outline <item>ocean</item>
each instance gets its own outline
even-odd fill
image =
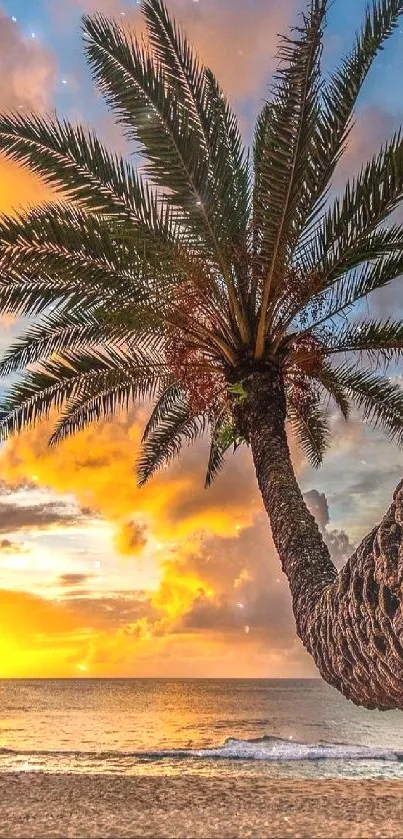
[[[320,680],[237,680],[82,679],[78,680],[0,680],[0,771],[34,771],[66,773],[136,775],[196,774],[205,776],[256,773],[261,777],[320,778],[403,778],[403,714],[399,712],[371,712],[357,708]]]

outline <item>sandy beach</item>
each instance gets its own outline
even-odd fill
[[[207,779],[194,776],[178,777],[133,777],[66,775],[20,773],[0,775],[0,837],[149,837],[165,839],[207,837],[312,837],[347,839],[351,837],[394,837],[401,839],[403,832],[403,781],[303,781],[259,780],[242,776],[236,779]]]

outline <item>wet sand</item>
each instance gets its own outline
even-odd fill
[[[348,839],[352,837],[377,837],[403,837],[403,781],[325,781],[265,780],[242,776],[237,778],[163,777],[137,777],[66,775],[56,775],[37,773],[0,774],[0,837],[143,837],[158,839],[229,837],[304,837],[330,839]]]

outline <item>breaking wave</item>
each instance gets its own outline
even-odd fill
[[[245,740],[233,738],[229,738],[219,747],[157,750],[145,751],[106,751],[90,752],[78,750],[74,751],[50,751],[46,750],[18,751],[0,747],[0,765],[14,763],[13,758],[19,762],[33,759],[43,764],[47,764],[47,758],[84,761],[109,762],[151,762],[168,760],[227,760],[283,762],[292,761],[391,761],[396,762],[403,761],[403,752],[387,749],[337,743],[321,743],[314,744],[295,742],[270,736],[265,736],[258,739]]]

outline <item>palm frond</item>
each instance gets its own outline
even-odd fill
[[[56,204],[50,203],[23,214],[18,214],[14,217],[0,216],[0,268],[11,277],[20,277],[27,274],[55,276],[56,281],[68,281],[70,285],[85,282],[88,287],[110,291],[113,284],[128,283],[134,273],[144,272],[144,267],[128,239],[114,235],[113,228],[100,216],[88,214],[70,204]]]
[[[186,311],[180,313],[176,304],[177,288],[190,271],[196,287],[203,282],[205,275],[190,254],[186,259],[175,244],[158,247],[158,242],[149,252],[138,243],[135,231],[119,224],[117,228],[103,216],[91,215],[70,204],[47,204],[26,214],[13,217],[0,217],[0,310],[30,315],[46,311],[50,306],[83,307],[98,314],[102,308],[111,315],[118,308],[121,323],[141,317],[145,320],[153,318],[155,323],[173,310],[186,320]],[[209,296],[209,306],[214,311],[216,305]]]
[[[368,263],[350,272],[343,277],[328,290],[310,300],[311,312],[308,305],[303,317],[310,321],[308,326],[301,330],[301,334],[317,329],[328,321],[332,321],[342,314],[352,310],[355,304],[376,290],[384,287],[403,274],[403,251],[391,252],[378,259]]]
[[[39,361],[43,358],[49,358],[55,354],[75,349],[84,343],[101,342],[105,341],[105,327],[94,321],[90,314],[80,308],[69,312],[52,311],[29,327],[25,333],[17,338],[13,344],[7,348],[0,360],[0,376],[7,376]]]
[[[182,403],[184,397],[183,390],[178,383],[174,381],[163,387],[157,395],[157,399],[144,430],[141,442],[145,442],[150,435],[160,424],[171,410],[175,408],[178,403]]]
[[[310,9],[303,17],[303,25],[298,28],[294,39],[288,38],[283,39],[280,55],[283,64],[278,73],[275,99],[266,112],[269,117],[263,135],[266,141],[264,152],[260,153],[260,174],[255,186],[269,195],[270,211],[264,216],[264,224],[260,239],[260,273],[262,277],[262,289],[260,313],[256,344],[256,357],[260,358],[263,354],[267,327],[267,310],[271,293],[278,281],[279,266],[283,266],[287,249],[294,242],[299,225],[296,209],[300,205],[301,191],[306,188],[305,174],[311,139],[315,128],[319,107],[320,67],[322,32],[327,6],[326,0],[311,0]],[[260,194],[254,196],[254,206],[260,203]]]
[[[50,307],[77,309],[79,305],[89,313],[114,299],[125,300],[126,307],[154,305],[158,289],[163,288],[167,297],[173,281],[168,268],[165,275],[152,269],[138,254],[131,241],[124,241],[102,216],[88,214],[70,204],[48,204],[21,215],[0,217],[0,311],[29,316],[47,312]]]
[[[43,274],[39,280],[33,278],[29,275],[17,279],[13,277],[3,276],[0,281],[0,314],[11,314],[16,317],[26,317],[37,316],[47,312],[54,307],[55,301],[72,309],[84,304],[90,312],[92,306],[96,306],[97,301],[95,293],[92,297],[85,289],[69,286],[65,283],[55,287],[54,277]]]
[[[376,428],[380,428],[388,437],[399,445],[403,444],[403,390],[400,385],[392,382],[387,377],[376,375],[369,371],[357,369],[346,364],[338,368],[334,368],[334,374],[339,384],[347,393],[350,399],[362,413],[364,420]]]
[[[323,361],[320,366],[312,375],[314,379],[322,386],[324,390],[333,401],[346,421],[350,418],[351,407],[346,389],[341,384],[336,373],[330,364]]]
[[[147,161],[145,173],[171,194],[173,200],[183,211],[182,223],[190,222],[199,236],[205,237],[207,231],[210,246],[215,239],[213,197],[209,188],[208,168],[206,158],[202,151],[199,138],[178,94],[170,87],[162,67],[155,63],[148,48],[123,31],[118,24],[101,15],[84,18],[85,49],[94,77],[119,119],[126,128],[131,138],[137,142]]]
[[[68,121],[42,117],[36,114],[27,115],[19,112],[0,116],[0,151],[10,159],[28,167],[40,176],[43,181],[89,210],[116,214],[126,216],[148,214],[138,176],[124,158],[108,151],[93,133],[78,125],[71,125]]]
[[[314,255],[317,247],[315,236],[312,237],[310,254],[304,247],[295,254],[297,270],[302,271],[303,278],[297,283],[291,288],[287,285],[282,299],[280,298],[276,313],[277,317],[274,326],[280,337],[284,337],[294,320],[298,315],[301,323],[309,319],[309,313],[316,309],[317,314],[330,298],[328,293],[332,286],[337,286],[338,295],[345,285],[349,285],[353,270],[365,263],[364,270],[376,259],[401,252],[403,244],[403,226],[398,224],[387,227],[381,227],[358,238],[341,256],[340,260],[330,261],[318,269],[315,261],[320,258]]]
[[[287,416],[293,430],[300,445],[306,456],[308,461],[314,468],[318,468],[322,463],[324,455],[330,443],[330,427],[328,418],[325,412],[319,404],[311,404],[299,405],[289,401],[287,409]]]
[[[227,240],[228,246],[239,237],[240,231],[244,232],[248,219],[248,186],[249,182],[247,161],[237,119],[227,103],[225,96],[213,74],[201,62],[178,25],[170,16],[163,0],[143,0],[142,7],[147,25],[149,38],[156,62],[161,65],[172,89],[179,95],[193,125],[199,135],[201,148],[208,160],[209,177],[227,229]]]
[[[167,203],[122,157],[112,154],[102,145],[94,134],[79,126],[73,126],[65,121],[18,113],[0,117],[0,149],[7,157],[21,163],[40,175],[45,182],[62,192],[64,197],[76,202],[83,208],[93,212],[110,214],[119,220],[130,222],[129,232],[119,227],[119,236],[135,244],[144,261],[153,262],[155,250],[166,259],[184,248],[185,239],[183,229],[179,237],[179,228],[172,212]]]
[[[218,417],[212,429],[208,464],[205,482],[205,488],[210,487],[218,473],[223,467],[226,452],[233,446],[235,450],[243,442],[236,427],[231,415],[227,411],[222,411]]]
[[[144,485],[156,471],[168,465],[173,459],[179,455],[184,442],[190,445],[203,435],[207,422],[206,416],[193,414],[184,396],[179,396],[176,400],[167,407],[166,411],[162,411],[158,422],[144,440],[137,464],[137,474],[139,486]]]
[[[107,376],[100,376],[91,380],[83,382],[83,387],[78,386],[76,391],[65,403],[49,441],[50,446],[56,446],[65,439],[83,430],[89,425],[112,417],[122,411],[127,411],[134,407],[136,403],[153,398],[156,389],[164,378],[164,371],[160,369],[147,368],[134,366],[131,370],[117,370]]]
[[[96,313],[80,306],[75,308],[55,309],[33,323],[3,354],[0,360],[0,376],[7,376],[24,368],[59,355],[63,356],[83,348],[107,346],[109,342],[113,346],[142,352],[150,358],[163,349],[161,335],[140,317],[138,324],[122,322],[115,320],[96,317]]]
[[[216,190],[209,175],[209,161],[189,109],[185,106],[177,89],[171,86],[162,66],[156,63],[149,48],[124,32],[118,24],[100,15],[84,18],[85,49],[94,77],[117,116],[146,159],[145,174],[163,188],[167,200],[175,207],[178,220],[194,251],[217,266],[224,280],[229,298],[229,304],[244,340],[248,332],[235,290],[230,261],[226,249],[225,216],[221,212]]]
[[[385,236],[387,245],[387,231],[377,231],[378,227],[393,211],[403,199],[403,137],[398,131],[390,141],[362,170],[358,177],[347,183],[343,196],[335,201],[327,213],[315,238],[315,267],[323,276],[323,287],[330,285],[341,274],[361,261],[365,260],[367,248],[371,249],[371,234],[376,231],[373,243],[381,243],[378,237]],[[402,245],[402,228],[396,226],[389,232],[390,242]]]
[[[397,27],[400,16],[403,12],[403,0],[378,0],[367,7],[363,27],[357,34],[353,48],[321,89],[321,106],[312,141],[312,150],[309,168],[312,187],[309,197],[304,195],[305,205],[311,219],[318,211],[317,202],[321,199],[331,179],[342,154],[351,129],[353,112],[359,93],[376,56],[383,47],[384,43]]]
[[[275,105],[266,102],[258,115],[255,127],[253,146],[254,179],[253,200],[253,255],[256,260],[259,256],[262,246],[262,240],[266,221],[268,217],[270,198],[270,191],[267,187],[268,168],[266,159],[272,142],[271,134],[272,128],[272,109],[274,121]],[[257,282],[255,276],[255,287]]]
[[[64,355],[42,361],[36,370],[25,375],[22,380],[11,385],[0,400],[0,435],[3,440],[10,434],[32,426],[40,419],[47,418],[52,409],[61,410],[65,402],[77,393],[85,390],[87,394],[94,387],[96,392],[112,388],[118,378],[120,382],[124,371],[127,377],[139,377],[141,369],[145,378],[153,372],[155,380],[167,373],[167,369],[158,357],[145,355],[110,345],[106,348],[82,348],[64,353]]]
[[[326,355],[358,351],[367,353],[376,357],[380,355],[387,361],[399,358],[403,351],[403,322],[390,319],[384,321],[374,320],[362,321],[344,326],[331,337],[325,348]]]
[[[36,315],[47,311],[52,306],[72,308],[80,305],[95,315],[108,312],[108,320],[112,321],[117,312],[122,324],[147,322],[155,328],[167,323],[180,329],[191,330],[195,338],[205,342],[207,337],[231,357],[231,349],[227,344],[229,333],[215,298],[210,293],[210,286],[202,267],[182,246],[166,247],[160,255],[157,248],[150,260],[145,252],[141,255],[134,236],[123,226],[116,228],[102,216],[90,216],[79,208],[69,205],[49,204],[18,217],[0,219],[0,311],[28,315]],[[217,334],[213,335],[190,311],[185,297],[182,303],[177,300],[177,288],[190,276],[190,291],[196,290],[208,310],[213,313]]]

